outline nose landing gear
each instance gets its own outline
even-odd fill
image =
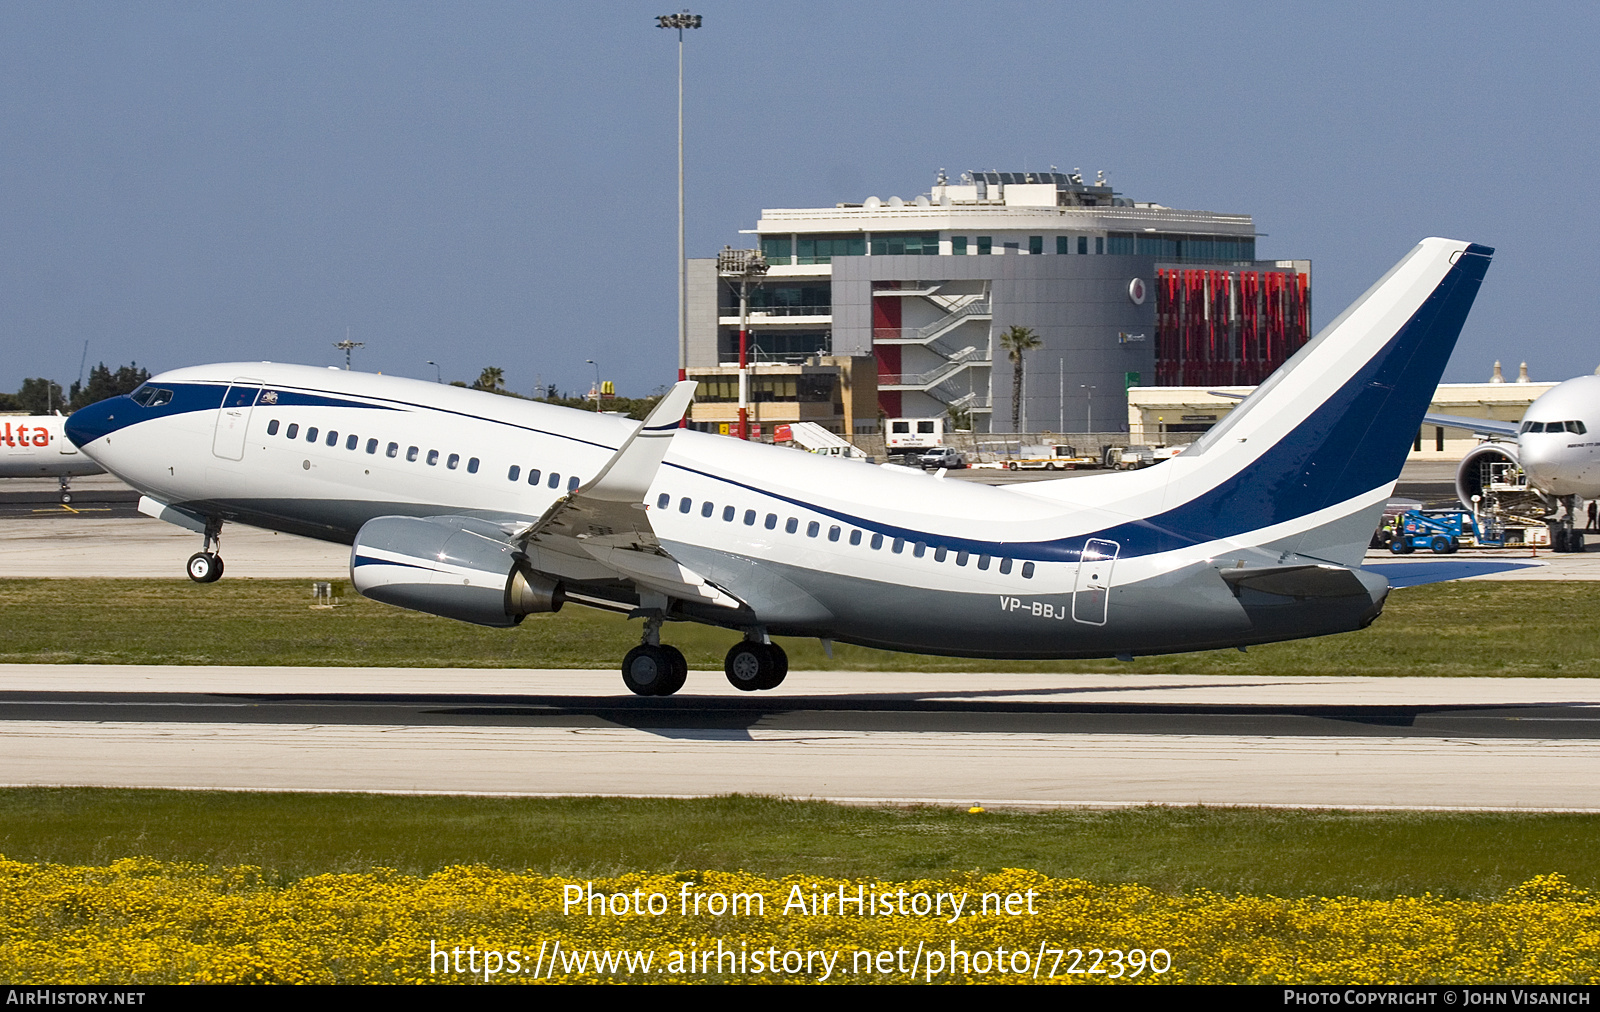
[[[191,556],[185,569],[190,579],[197,583],[210,583],[219,580],[223,574],[224,564],[220,554],[220,538],[221,520],[210,520],[207,524],[203,537],[202,551]]]

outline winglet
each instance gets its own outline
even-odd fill
[[[691,403],[697,385],[696,381],[679,381],[656,405],[641,424],[594,478],[573,493],[574,498],[584,496],[607,501],[641,502],[646,494]]]

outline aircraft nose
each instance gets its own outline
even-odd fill
[[[118,414],[130,417],[127,410],[133,407],[132,401],[125,395],[101,401],[78,410],[68,417],[63,428],[69,440],[81,449],[119,427]]]

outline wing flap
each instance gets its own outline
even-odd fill
[[[722,607],[737,608],[743,604],[673,558],[662,547],[649,521],[647,504],[643,503],[691,401],[696,383],[687,381],[676,384],[592,480],[554,502],[539,520],[514,534],[513,539],[529,549],[533,547],[599,563],[637,585],[674,597],[703,600]]]

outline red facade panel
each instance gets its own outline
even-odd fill
[[[1161,385],[1258,385],[1309,338],[1309,289],[1306,276],[1294,271],[1259,271],[1212,269],[1160,269],[1157,278],[1156,382]]]

